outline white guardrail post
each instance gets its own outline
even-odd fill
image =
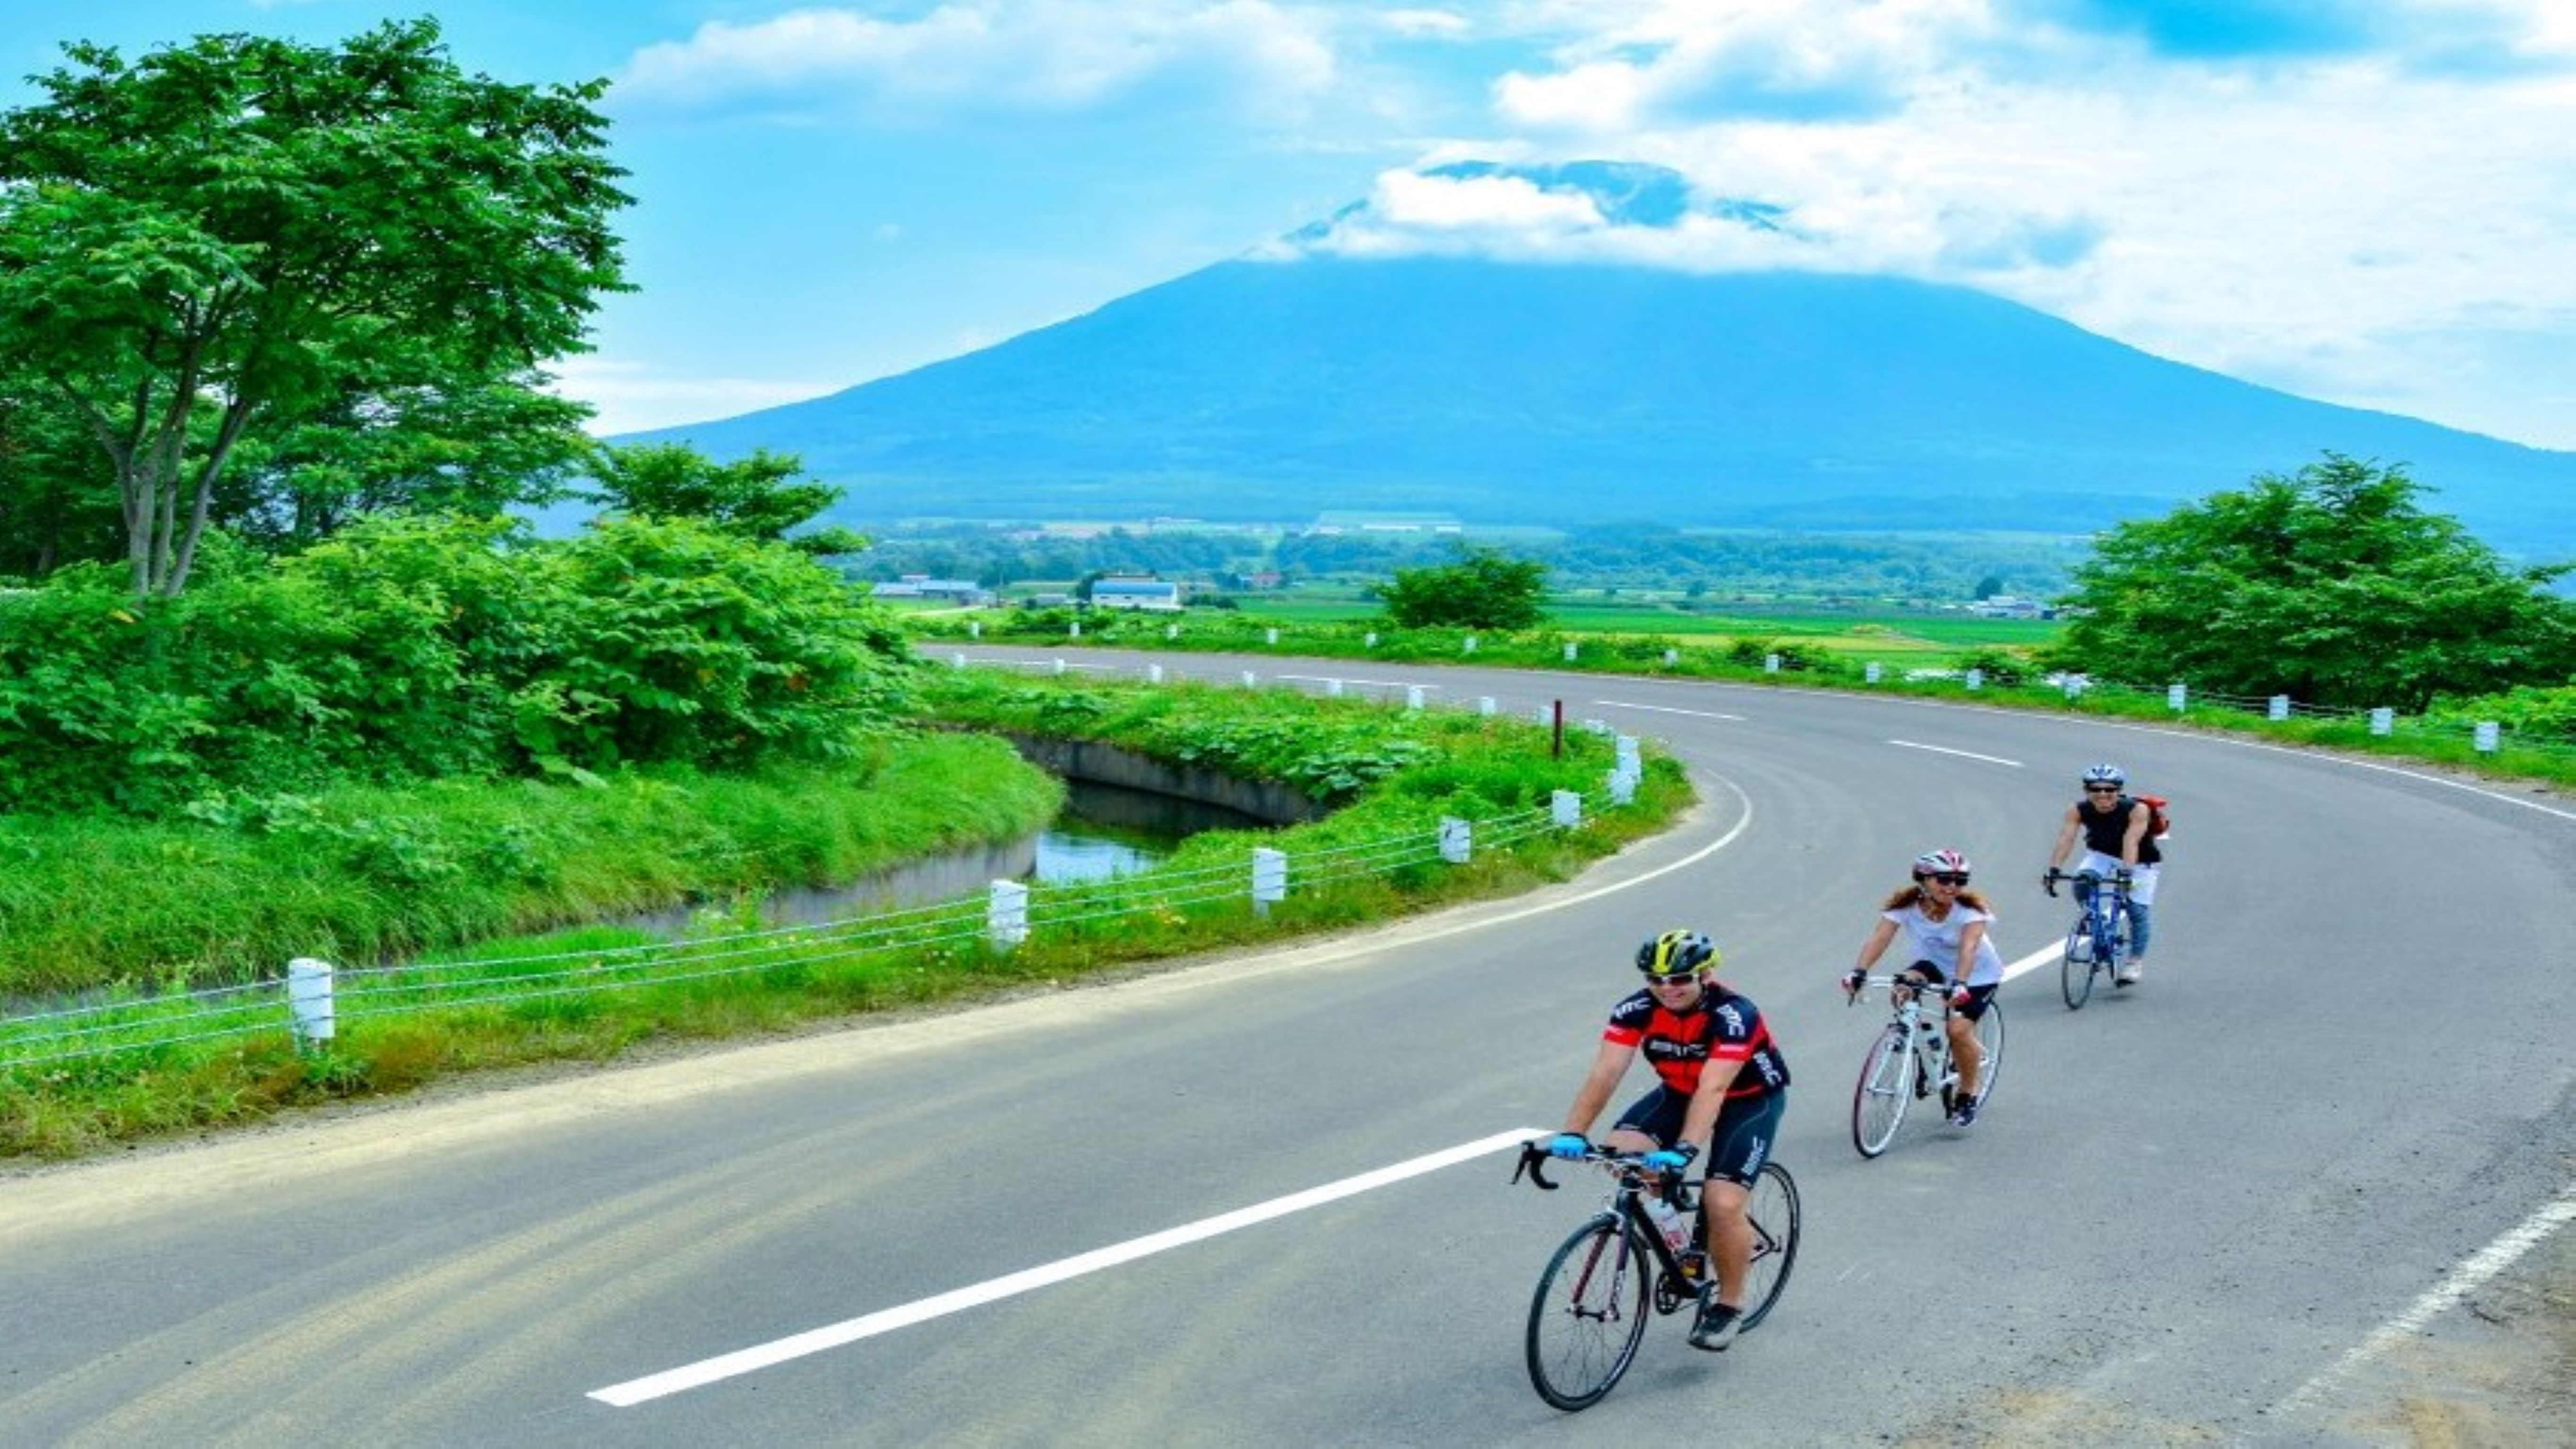
[[[1883,670],[1880,662],[1872,661],[1865,664],[1864,675],[1865,683],[1874,684],[1881,682]]]
[[[2268,699],[2266,719],[2273,721],[2283,721],[2289,719],[2291,712],[2291,698],[2285,694],[2276,694]]]
[[[995,949],[1006,952],[1025,941],[1029,934],[1028,887],[1020,882],[994,879],[990,884],[988,903],[988,939]]]
[[[2474,724],[2473,735],[2474,748],[2480,753],[2494,753],[2500,748],[2500,728],[2498,722],[2484,721]]]
[[[1614,765],[1608,776],[1607,785],[1611,801],[1618,806],[1632,803],[1642,777],[1642,761],[1638,739],[1634,736],[1621,733],[1614,735]]]
[[[1497,702],[1494,696],[1478,696],[1477,701],[1477,713],[1482,716],[1493,716],[1497,710]]]
[[[1578,793],[1566,790],[1555,790],[1551,796],[1551,820],[1556,827],[1569,829],[1579,826],[1582,822],[1581,798]]]
[[[287,967],[287,994],[294,1036],[299,1051],[309,1052],[332,1041],[335,1033],[334,971],[331,963],[315,958],[294,958]]]
[[[1288,889],[1288,858],[1284,852],[1269,847],[1256,847],[1252,852],[1251,875],[1251,901],[1256,914],[1266,916],[1271,905],[1284,900]]]
[[[1469,820],[1453,817],[1443,817],[1439,823],[1439,851],[1443,861],[1452,864],[1467,864],[1472,857],[1472,829]]]
[[[2186,709],[2188,693],[2185,685],[2179,682],[2169,685],[2167,693],[2167,708],[2179,713]]]
[[[2394,712],[2392,708],[2382,707],[2372,709],[2369,713],[2369,733],[2375,736],[2389,736],[2393,730]]]

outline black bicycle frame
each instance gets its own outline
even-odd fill
[[[1617,1219],[1623,1230],[1623,1242],[1631,1238],[1644,1240],[1654,1261],[1666,1272],[1679,1277],[1689,1277],[1679,1254],[1675,1253],[1640,1200],[1648,1189],[1648,1178],[1639,1168],[1629,1167],[1620,1170],[1618,1191],[1605,1213]],[[1550,1157],[1544,1150],[1526,1145],[1511,1182],[1517,1184],[1525,1174],[1540,1190],[1555,1191],[1560,1186],[1545,1175],[1544,1166]],[[1691,1221],[1694,1244],[1704,1239],[1704,1219],[1700,1210],[1706,1179],[1676,1182],[1690,1208],[1675,1207]]]

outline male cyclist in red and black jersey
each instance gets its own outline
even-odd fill
[[[1595,1058],[1549,1151],[1560,1158],[1581,1158],[1589,1144],[1586,1135],[1640,1050],[1661,1079],[1656,1087],[1625,1110],[1603,1145],[1617,1152],[1645,1153],[1648,1165],[1678,1173],[1708,1146],[1707,1179],[1703,1189],[1709,1260],[1716,1266],[1714,1281],[1704,1285],[1690,1340],[1697,1347],[1722,1352],[1735,1337],[1753,1240],[1746,1209],[1750,1189],[1775,1143],[1790,1077],[1784,1058],[1753,1002],[1716,979],[1719,951],[1704,933],[1673,929],[1642,945],[1636,959],[1647,985],[1614,1006]]]

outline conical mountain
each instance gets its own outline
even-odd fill
[[[2444,510],[2505,551],[2537,558],[2576,553],[2576,454],[2539,450],[2398,416],[2319,403],[2162,359],[1974,289],[1886,277],[1780,271],[1698,274],[1616,265],[1540,265],[1454,258],[1366,260],[1310,255],[1221,263],[981,351],[804,403],[652,434],[732,457],[759,446],[799,454],[813,473],[848,489],[840,517],[866,527],[906,518],[1304,520],[1323,510],[1439,511],[1482,525],[1619,523],[1887,530],[1997,528],[2080,534],[2335,452],[2408,466]]]

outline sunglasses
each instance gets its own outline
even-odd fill
[[[1970,876],[1965,873],[1937,873],[1926,875],[1918,878],[1926,882],[1955,886],[1963,886],[1969,882]]]
[[[1648,974],[1646,979],[1650,986],[1675,986],[1698,983],[1699,978],[1696,972],[1676,975],[1660,975]]]
[[[2114,786],[2086,786],[2085,793],[2091,794],[2100,793],[2117,795],[2120,791],[2120,787]]]

